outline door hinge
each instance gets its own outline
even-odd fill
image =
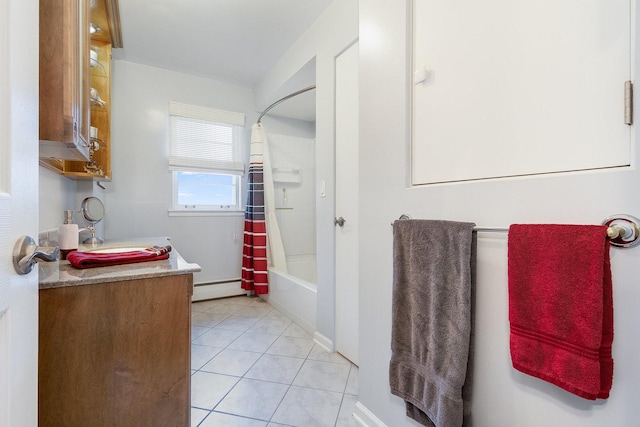
[[[633,84],[630,80],[625,82],[624,97],[624,108],[625,124],[629,125],[633,125]]]

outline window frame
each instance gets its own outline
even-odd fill
[[[194,173],[203,173],[229,176],[233,177],[233,183],[230,187],[235,187],[235,193],[236,203],[232,205],[211,205],[207,204],[191,205],[178,204],[179,198],[178,189],[179,191],[178,178],[178,174],[182,172],[193,172],[195,171],[179,170],[172,170],[172,206],[171,212],[179,212],[192,213],[197,212],[201,213],[208,212],[236,212],[243,211],[243,204],[241,199],[242,193],[242,178],[240,175],[230,174],[225,174],[217,172],[205,171],[198,171]]]
[[[242,191],[246,166],[243,160],[244,149],[243,142],[245,115],[242,113],[220,110],[169,101],[168,157],[169,169],[172,185],[171,205],[169,209],[169,216],[203,216],[237,214],[243,212]],[[230,187],[235,187],[234,192],[236,203],[227,205],[217,205],[203,204],[197,205],[179,204],[179,176],[180,172],[221,175],[234,177]],[[220,154],[214,150],[214,145],[209,146],[204,142],[206,150],[198,150],[203,143],[201,134],[197,134],[198,128],[197,124],[191,129],[186,129],[181,134],[176,134],[179,128],[185,128],[176,125],[180,123],[180,118],[185,118],[182,124],[193,121],[231,128],[231,155],[223,154],[224,159],[215,156]],[[205,152],[204,156],[192,155],[201,152]],[[187,141],[181,145],[180,141]]]

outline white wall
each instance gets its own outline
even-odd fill
[[[86,227],[90,224],[84,220],[80,211],[82,202],[86,197],[94,196],[105,202],[104,190],[98,186],[97,182],[72,180],[41,166],[39,170],[39,231],[55,229],[63,222],[65,210],[74,210],[74,222],[78,224],[80,229]],[[96,237],[104,238],[105,224],[108,220],[108,211],[104,220],[96,225]],[[88,233],[83,232],[80,236],[80,241],[90,237]],[[51,238],[56,236],[55,231]]]
[[[39,204],[40,220],[39,229],[42,230],[53,228],[57,228],[62,222],[64,217],[62,213],[66,210],[79,209],[79,206],[75,206],[75,198],[76,182],[60,175],[44,167],[39,167],[39,193],[40,197]]]
[[[416,218],[446,219],[475,222],[479,225],[505,227],[512,223],[597,223],[615,212],[640,213],[640,178],[636,167],[619,170],[507,179],[462,184],[409,187],[409,111],[408,2],[390,2],[383,0],[360,0],[360,201],[361,205],[360,266],[360,402],[358,411],[372,425],[394,427],[419,425],[405,416],[405,402],[390,393],[388,375],[390,355],[392,272],[392,234],[389,224],[405,212]],[[615,336],[613,348],[615,371],[611,397],[605,401],[586,401],[540,380],[515,372],[510,363],[507,294],[507,249],[505,235],[496,233],[479,235],[478,250],[473,414],[476,427],[571,426],[589,427],[604,426],[621,427],[637,425],[640,418],[640,368],[637,363],[640,289],[637,278],[640,274],[640,252],[636,249],[611,249],[614,287]],[[612,188],[632,196],[608,198]],[[633,163],[637,165],[639,153],[635,149]],[[482,144],[481,135],[473,143]]]
[[[316,198],[316,221],[318,282],[316,331],[333,342],[335,334],[335,268],[333,255],[335,243],[333,221],[335,210],[334,171],[334,118],[335,58],[358,38],[358,0],[335,0],[312,26],[277,63],[269,74],[260,83],[256,89],[256,105],[268,105],[276,99],[279,88],[315,57],[316,65],[316,195],[319,181],[326,181],[326,198]]]
[[[286,135],[269,133],[267,137],[272,168],[294,168],[300,170],[301,182],[297,183],[278,181],[279,176],[296,178],[295,174],[285,174],[274,172],[274,194],[277,219],[286,256],[315,255],[316,246],[315,193],[315,146],[314,139],[297,137]]]
[[[272,133],[304,138],[315,138],[315,122],[308,121],[283,117],[268,113],[262,118],[261,122],[268,134],[272,134]]]
[[[203,271],[195,274],[194,281],[198,283],[239,278],[241,269],[243,214],[211,216],[169,217],[168,210],[171,204],[171,176],[168,170],[168,103],[173,101],[219,109],[246,113],[245,143],[248,147],[250,126],[257,119],[252,89],[116,59],[113,63],[112,112],[112,183],[106,183],[105,203],[108,214],[105,232],[107,238],[116,239],[135,237],[169,236],[177,249],[184,258],[201,266]],[[244,158],[248,159],[248,148]]]
[[[274,183],[276,210],[276,214],[286,256],[296,255],[315,254],[316,247],[315,228],[315,122],[288,118],[268,113],[261,120],[269,145],[269,151],[272,167],[281,166],[296,167],[302,169],[302,183]],[[282,188],[286,188],[287,200],[287,205],[284,204]]]

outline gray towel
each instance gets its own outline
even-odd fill
[[[474,298],[476,241],[472,223],[430,220],[400,220],[394,222],[394,254],[392,331],[390,373],[391,392],[406,401],[406,414],[423,425],[437,427],[450,427],[471,426],[470,408],[473,344],[473,321],[472,302]]]

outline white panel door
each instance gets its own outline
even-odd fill
[[[368,267],[360,269],[361,282],[368,287],[361,295],[360,405],[373,413],[371,425],[380,419],[389,427],[407,427],[417,425],[407,417],[404,401],[390,393],[388,369],[392,310],[392,239],[388,224],[404,212],[418,218],[472,221],[481,226],[507,227],[514,223],[555,223],[596,224],[614,213],[625,213],[640,217],[640,137],[634,124],[631,167],[479,181],[442,185],[425,185],[408,189],[404,170],[409,161],[407,93],[410,89],[406,64],[409,43],[406,36],[407,9],[386,0],[365,0],[360,2],[360,95],[361,139],[367,152],[367,161],[360,164],[360,203],[368,208],[361,210],[361,257]],[[508,285],[508,236],[501,233],[478,233],[477,286],[472,417],[474,425],[480,427],[571,427],[636,426],[640,417],[640,365],[637,358],[640,353],[640,248],[611,249],[615,326],[613,353],[615,363],[612,393],[609,399],[590,402],[543,381],[514,370],[510,359]],[[459,30],[466,39],[478,37],[476,26],[465,32],[456,16],[448,16],[442,23]],[[604,15],[616,8],[617,1],[581,1],[587,9],[598,3]],[[640,35],[635,32],[633,80],[637,82],[640,77],[638,50]],[[612,45],[613,40],[595,24],[591,31],[600,35],[594,45]],[[490,135],[468,141],[461,153],[478,151],[476,145],[492,139]],[[478,113],[491,119],[502,114],[498,109],[478,107]],[[576,8],[576,22],[566,26],[565,31],[573,33],[584,17],[580,8]],[[637,28],[640,12],[635,1],[634,11],[626,16]],[[472,55],[465,66],[469,69],[479,68]],[[544,36],[546,26],[527,29]],[[578,243],[569,241],[568,245],[578,251],[583,250]],[[522,50],[513,60],[520,60],[528,53]],[[552,140],[560,146],[564,141],[559,137]],[[531,2],[531,6],[537,7],[547,2]],[[578,290],[575,297],[578,302],[583,294]],[[495,10],[496,16],[504,16],[501,10]],[[607,100],[594,99],[596,105]],[[567,2],[558,0],[559,7]]]
[[[414,7],[412,184],[422,184],[626,166],[630,164],[630,127],[624,122],[624,85],[631,77],[631,48],[630,0],[491,0],[479,1],[415,0]]]
[[[10,0],[1,2],[0,9],[0,255],[0,426],[37,426],[38,278],[37,268],[29,275],[18,276],[13,269],[12,259],[13,245],[21,235],[28,234],[37,237],[38,229],[38,59],[38,0]]]
[[[358,238],[359,228],[358,223],[359,159],[358,58],[358,44],[356,43],[336,58],[336,211],[336,217],[345,219],[343,225],[336,224],[336,350],[357,365],[359,357],[359,299]]]

